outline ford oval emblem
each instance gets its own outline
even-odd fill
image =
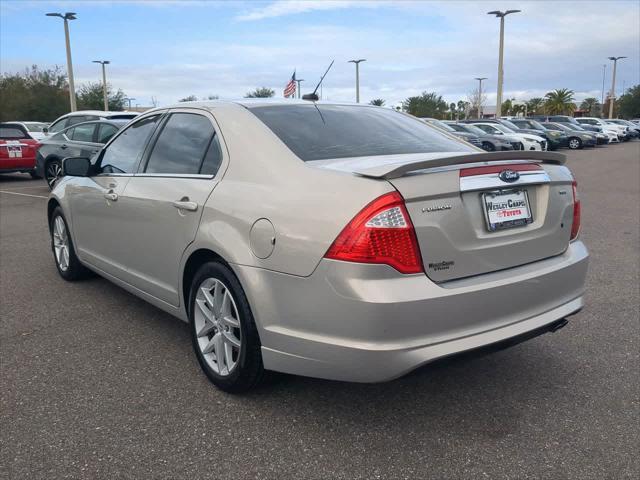
[[[510,170],[504,170],[500,172],[499,177],[502,181],[508,183],[512,183],[516,181],[520,178],[520,174],[516,171]]]

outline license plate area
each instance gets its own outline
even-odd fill
[[[533,222],[533,218],[530,207],[527,191],[523,189],[504,189],[482,193],[482,200],[487,228],[490,232],[512,228],[525,226]]]

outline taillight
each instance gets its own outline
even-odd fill
[[[578,235],[580,230],[581,216],[581,205],[579,197],[577,190],[577,183],[575,180],[572,182],[573,202],[573,220],[571,232],[570,240],[576,239]]]
[[[406,209],[402,196],[397,192],[391,192],[376,199],[361,210],[342,231],[335,240],[326,254],[325,258],[361,263],[386,264],[405,274],[419,273],[423,271],[422,263],[414,228]]]

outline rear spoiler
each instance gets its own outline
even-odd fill
[[[473,153],[468,154],[444,153],[438,158],[422,159],[386,164],[357,167],[352,170],[355,174],[365,177],[384,179],[393,179],[401,177],[410,172],[424,169],[474,163],[484,163],[515,160],[529,160],[535,162],[562,165],[567,161],[565,155],[553,152],[525,151],[503,151],[499,152]]]

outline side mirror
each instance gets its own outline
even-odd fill
[[[84,177],[89,176],[91,169],[91,163],[89,159],[85,157],[68,157],[63,160],[62,164],[63,176],[69,176]]]

